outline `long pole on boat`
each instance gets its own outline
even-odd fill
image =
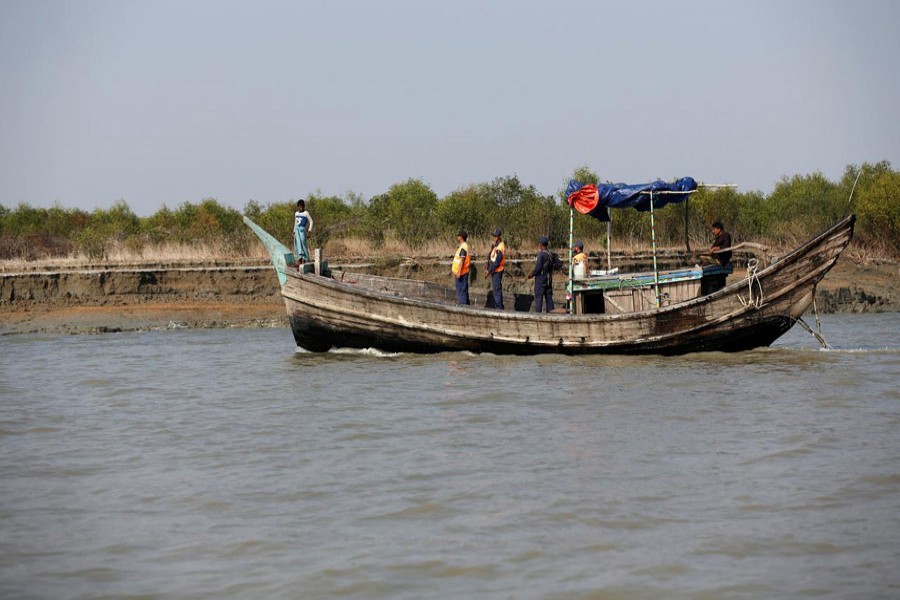
[[[610,271],[612,269],[611,264],[611,214],[610,216],[610,220],[607,221],[607,271]]]
[[[573,266],[574,248],[574,209],[570,204],[569,235],[569,265],[566,296],[568,305],[567,308],[569,314],[574,314],[575,310],[574,306],[575,302],[573,292],[574,264]]]
[[[651,234],[653,258],[654,279],[655,293],[656,307],[660,308],[659,274],[657,260],[657,249],[655,225],[654,204],[654,195],[652,189],[650,192],[650,208]]]
[[[650,199],[651,239],[652,240],[653,262],[654,276],[655,298],[657,308],[661,307],[661,298],[659,284],[659,275],[657,257],[657,246],[655,224],[654,201],[654,193],[652,189],[649,191]],[[722,188],[727,187],[737,187],[733,184],[705,184],[701,183],[698,187]],[[684,192],[666,191],[658,192],[662,194],[684,194],[688,195],[697,190],[692,190]]]

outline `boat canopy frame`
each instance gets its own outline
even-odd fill
[[[589,211],[587,206],[580,207],[578,211],[607,222],[607,270],[611,270],[611,216],[607,208],[634,208],[640,211],[650,213],[651,239],[654,280],[654,292],[656,308],[660,308],[661,304],[655,221],[655,197],[670,195],[684,198],[670,200],[662,203],[661,208],[670,203],[684,203],[687,211],[689,197],[701,188],[737,188],[736,184],[714,184],[698,183],[690,177],[684,177],[668,185],[660,180],[649,184],[605,184],[605,191],[619,192],[623,190],[632,189],[631,193],[615,202],[601,203],[601,194],[596,184],[585,185],[571,179],[565,193],[570,208],[569,223],[569,266],[566,293],[569,314],[573,313],[575,309],[573,298],[574,264],[574,217],[576,202],[573,195],[586,188],[593,185],[594,206]],[[649,195],[649,208],[644,208],[644,204],[632,198]]]

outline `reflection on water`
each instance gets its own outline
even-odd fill
[[[822,320],[831,350],[822,351],[808,332],[795,328],[772,348],[737,354],[708,353],[676,357],[515,357],[453,353],[429,356],[352,351],[315,354],[295,351],[289,330],[176,331],[79,337],[6,338],[0,348],[0,596],[45,598],[114,597],[245,598],[455,598],[892,597],[900,587],[900,448],[897,432],[900,421],[900,315],[846,315]]]

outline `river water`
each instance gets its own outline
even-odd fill
[[[900,314],[825,316],[822,329],[834,349],[822,352],[811,335],[796,327],[772,348],[737,354],[698,354],[681,357],[504,357],[458,353],[427,356],[362,352],[298,353],[288,329],[198,330],[0,339],[0,598],[611,598],[898,598],[900,589]]]

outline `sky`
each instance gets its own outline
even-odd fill
[[[735,183],[739,190],[770,192],[782,177],[820,172],[835,182],[849,165],[886,160],[900,168],[900,2],[865,0],[618,0],[439,0],[253,0],[0,0],[0,205],[96,209],[124,200],[139,216],[209,198],[241,210],[251,198],[263,205],[317,194],[371,198],[410,178],[423,180],[441,197],[463,187],[513,175],[544,194],[557,194],[578,167],[587,166],[603,180],[634,183],[687,176],[709,183]]]

